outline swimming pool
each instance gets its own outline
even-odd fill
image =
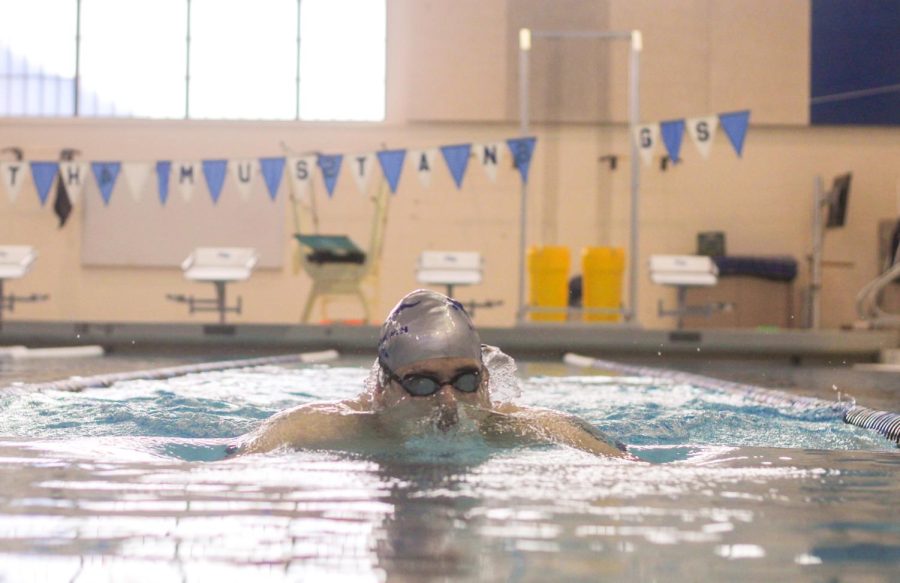
[[[410,442],[404,451],[372,455],[320,451],[282,452],[220,461],[227,442],[279,409],[314,400],[350,397],[360,390],[369,362],[349,360],[327,365],[269,366],[195,374],[159,381],[137,380],[75,393],[5,388],[0,402],[0,580],[208,581],[218,579],[373,581],[481,580],[498,581],[756,581],[889,580],[900,568],[900,515],[896,509],[900,463],[895,444],[870,431],[842,423],[830,408],[785,410],[727,394],[651,376],[617,375],[540,361],[523,365],[520,402],[574,412],[629,444],[647,463],[602,459],[556,445],[492,450],[470,436]],[[108,358],[88,366],[97,372],[139,367],[140,361]],[[3,369],[2,380],[46,380],[46,371]]]

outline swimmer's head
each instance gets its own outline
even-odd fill
[[[395,371],[414,363],[436,358],[471,358],[481,362],[481,343],[480,338],[468,314],[460,303],[437,292],[421,289],[408,293],[391,311],[382,326],[378,347],[378,358],[382,364]]]

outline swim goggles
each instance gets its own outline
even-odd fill
[[[429,375],[417,374],[410,374],[401,378],[388,367],[384,362],[379,359],[380,365],[390,379],[397,382],[408,393],[412,396],[430,396],[438,392],[447,383],[460,392],[470,394],[476,392],[481,384],[482,370],[469,370],[461,372],[449,380],[445,381]]]

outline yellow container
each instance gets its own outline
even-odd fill
[[[620,308],[622,299],[622,282],[624,270],[625,258],[624,250],[620,248],[600,247],[585,247],[582,252],[582,308]],[[599,321],[614,322],[619,321],[621,315],[613,313],[592,313],[585,311],[583,319],[587,321]]]
[[[530,247],[527,258],[529,275],[529,290],[530,306],[538,308],[561,308],[556,312],[531,312],[531,319],[535,321],[563,321],[567,320],[568,295],[568,283],[570,268],[570,252],[568,247],[561,246]]]

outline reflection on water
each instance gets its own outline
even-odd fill
[[[641,463],[604,459],[561,447],[494,449],[470,440],[420,439],[402,450],[363,455],[320,451],[287,451],[222,460],[226,443],[275,410],[318,396],[335,399],[352,393],[366,369],[313,367],[293,370],[268,368],[183,378],[165,383],[131,383],[78,395],[5,393],[2,402],[2,434],[13,436],[0,441],[0,581],[184,581],[247,580],[408,581],[450,580],[523,581],[766,581],[889,580],[900,569],[899,460],[888,442],[820,415],[800,416],[756,409],[727,396],[706,394],[690,387],[662,387],[642,380],[595,377],[534,378],[526,383],[525,401],[578,413],[636,446]]]

